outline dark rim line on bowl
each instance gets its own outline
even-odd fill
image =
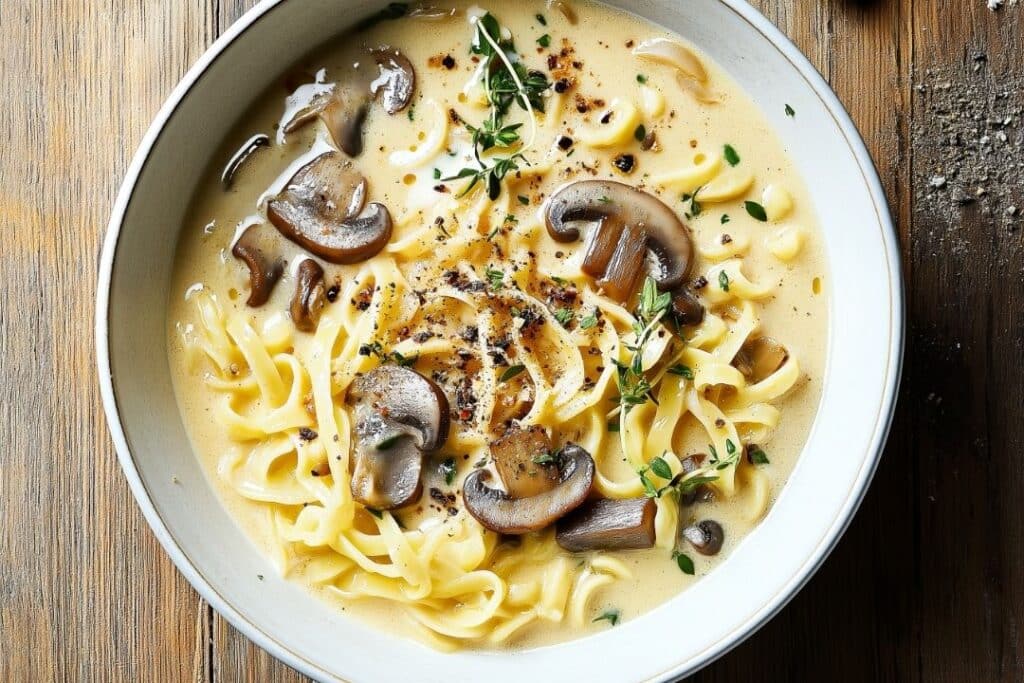
[[[891,425],[902,367],[904,326],[904,289],[900,261],[893,256],[899,253],[899,243],[881,183],[865,145],[843,105],[820,74],[792,42],[764,16],[741,0],[718,0],[759,33],[793,66],[818,98],[843,135],[867,185],[880,226],[889,276],[890,300],[889,352],[882,400],[876,413],[875,427],[867,455],[839,513],[823,535],[809,558],[771,599],[733,629],[726,638],[657,675],[656,681],[685,675],[706,666],[746,640],[789,602],[824,562],[852,520],[877,467]],[[208,603],[251,640],[287,664],[314,678],[341,680],[336,674],[329,672],[269,635],[215,589],[184,551],[164,523],[136,467],[122,424],[112,378],[108,342],[109,297],[120,229],[140,176],[157,141],[185,98],[227,48],[246,31],[271,13],[285,0],[263,0],[247,12],[213,43],[177,84],[157,114],[135,153],[117,196],[102,251],[97,292],[96,341],[100,388],[109,427],[122,468],[146,520],[173,562]]]

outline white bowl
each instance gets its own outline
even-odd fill
[[[555,646],[514,653],[438,653],[415,642],[388,636],[348,617],[277,575],[219,504],[190,447],[174,398],[166,353],[166,316],[173,255],[187,204],[211,154],[260,91],[304,53],[386,3],[372,0],[264,0],[227,31],[186,75],[159,112],[135,156],[117,198],[102,257],[97,308],[97,339],[100,385],[112,434],[125,475],[151,527],[177,566],[211,605],[256,643],[295,668],[321,680],[374,681],[549,680],[560,675],[590,681],[665,680],[694,671],[735,646],[777,612],[813,574],[846,528],[871,479],[887,434],[899,378],[903,338],[903,298],[898,245],[881,185],[858,133],[832,91],[799,51],[771,24],[742,0],[616,0],[611,2],[669,28],[698,45],[737,79],[772,121],[810,189],[824,233],[830,280],[829,348],[822,402],[811,436],[790,479],[764,522],[709,576],[654,611],[596,635]],[[795,122],[783,114],[787,102],[798,112]]]

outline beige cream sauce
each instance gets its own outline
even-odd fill
[[[762,470],[770,477],[773,498],[785,482],[806,439],[818,404],[826,350],[827,304],[826,269],[811,200],[779,141],[755,106],[724,72],[705,58],[712,88],[724,96],[720,105],[702,105],[680,90],[669,67],[638,60],[625,45],[658,36],[678,38],[641,19],[601,6],[575,2],[579,23],[572,27],[558,11],[546,9],[543,2],[482,4],[510,29],[528,66],[544,70],[546,57],[568,40],[582,66],[574,92],[610,101],[619,94],[640,102],[637,73],[667,96],[666,116],[644,123],[657,134],[662,151],[641,152],[635,143],[627,150],[596,151],[578,143],[573,157],[560,157],[561,163],[579,171],[581,162],[599,168],[598,177],[624,179],[609,163],[616,152],[637,153],[638,169],[624,181],[642,183],[643,174],[667,171],[687,163],[695,152],[733,145],[757,180],[745,197],[757,200],[767,183],[782,184],[796,200],[793,212],[778,225],[759,223],[747,216],[741,201],[709,205],[690,224],[699,243],[717,241],[722,233],[751,236],[752,245],[743,270],[755,281],[779,281],[777,294],[758,308],[764,331],[784,343],[800,363],[805,377],[778,405],[783,417],[766,449],[772,462]],[[245,311],[260,328],[271,316],[282,316],[294,287],[291,274],[278,284],[269,303],[258,310],[246,309],[247,270],[229,254],[237,224],[258,213],[257,200],[270,188],[286,180],[296,159],[308,151],[321,131],[319,124],[288,136],[287,142],[260,150],[245,164],[231,191],[223,191],[218,178],[226,160],[250,136],[261,131],[274,139],[286,96],[284,77],[259,99],[218,153],[198,192],[181,236],[172,291],[169,322],[170,360],[183,417],[195,449],[222,501],[254,543],[273,555],[265,507],[243,499],[220,480],[216,470],[220,455],[236,447],[211,418],[214,395],[201,381],[203,368],[189,366],[177,326],[195,322],[195,310],[185,300],[185,291],[201,282],[228,311]],[[426,96],[455,107],[470,121],[480,121],[486,113],[460,101],[459,94],[474,69],[467,53],[472,30],[464,15],[441,21],[410,19],[384,22],[356,40],[340,39],[299,66],[311,74],[324,67],[326,78],[357,59],[358,46],[388,44],[399,47],[415,66],[418,78],[412,121],[405,112],[391,117],[374,108],[365,127],[365,152],[356,164],[369,180],[369,199],[393,207],[404,207],[410,191],[402,172],[387,164],[392,150],[413,148],[427,131],[422,101]],[[698,576],[686,577],[662,550],[617,553],[635,572],[634,580],[615,583],[598,594],[594,615],[613,607],[629,620],[661,603],[716,567],[757,523],[742,517],[743,504],[734,500],[689,508],[696,514],[721,521],[728,539],[717,559],[693,554]],[[765,239],[778,226],[799,225],[809,236],[799,257],[787,265],[766,252]],[[527,648],[582,636],[568,625],[540,624],[524,629],[509,645]],[[392,632],[409,630],[389,606],[372,601],[341,606]],[[558,129],[573,137],[581,126],[595,124],[596,110],[582,116],[569,104]],[[692,426],[677,433],[676,444],[682,453],[706,450],[702,431]],[[542,196],[567,178],[553,178],[532,194],[529,208],[513,203],[519,216],[536,211]],[[453,71],[427,65],[429,58],[451,54],[458,63]],[[330,267],[327,279],[351,277],[353,267]],[[311,336],[296,332],[296,354],[301,358]],[[543,34],[551,35],[551,47],[545,51],[534,42]],[[682,214],[682,205],[665,193],[661,196]],[[290,264],[303,252],[289,245]],[[549,24],[541,27],[534,16],[543,12]],[[544,249],[564,248],[543,237]],[[695,272],[704,272],[711,264],[698,262]],[[546,152],[548,141],[542,141],[535,155]],[[731,216],[727,226],[720,223],[723,212]],[[437,182],[423,174],[419,184]],[[576,172],[566,179],[590,177]],[[605,621],[587,628],[608,628]]]

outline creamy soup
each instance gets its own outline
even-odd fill
[[[573,638],[638,617],[715,569],[767,513],[802,451],[819,399],[826,341],[825,263],[811,200],[779,140],[745,93],[695,46],[641,19],[597,4],[528,2],[473,5],[457,2],[425,7],[396,5],[310,55],[258,98],[218,153],[193,202],[179,246],[169,316],[170,360],[182,414],[196,451],[226,507],[284,575],[378,626],[441,647],[527,647]]]

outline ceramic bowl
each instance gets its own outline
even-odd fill
[[[767,517],[716,570],[689,590],[650,612],[595,635],[555,646],[518,652],[444,654],[364,626],[280,577],[222,508],[191,449],[175,401],[166,353],[166,317],[173,256],[189,199],[214,150],[259,93],[288,65],[386,3],[366,0],[264,0],[232,26],[190,70],[160,110],[132,162],[117,199],[103,251],[97,305],[97,341],[100,384],[111,431],[125,475],[148,522],[176,565],[208,602],[254,642],[293,667],[317,679],[369,682],[550,680],[564,676],[590,681],[668,680],[695,670],[732,648],[777,612],[805,583],[831,550],[859,505],[880,456],[893,409],[902,356],[903,302],[898,244],[881,185],[860,137],[835,95],[811,65],[777,29],[742,0],[620,0],[609,2],[660,24],[698,45],[737,79],[774,124],[810,190],[824,233],[830,283],[829,346],[820,412],[796,468]],[[786,103],[798,112],[798,126],[785,115]]]

